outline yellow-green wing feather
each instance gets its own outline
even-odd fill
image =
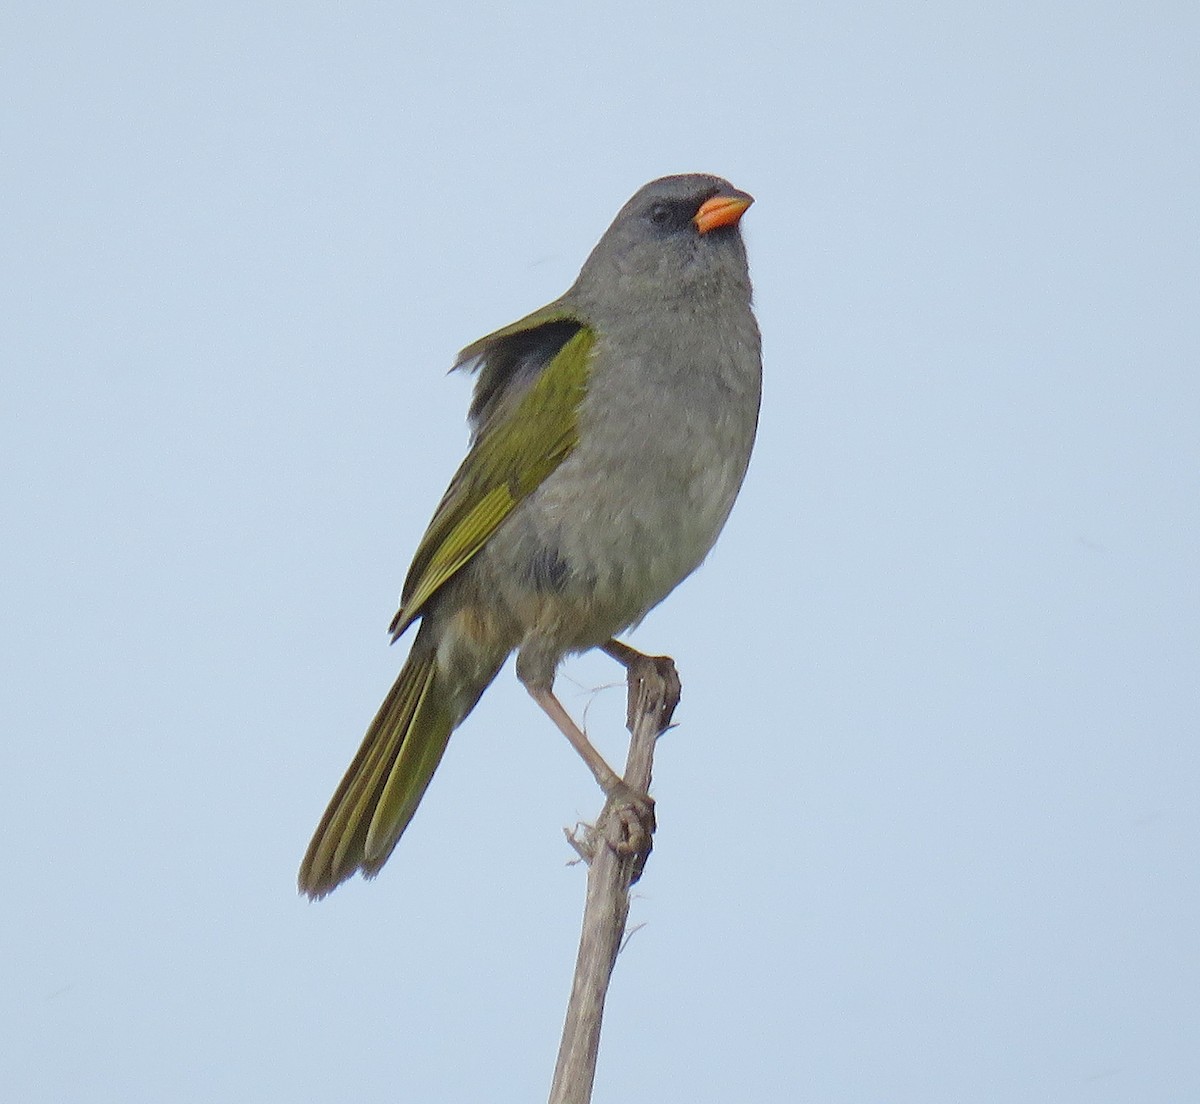
[[[508,414],[484,422],[472,448],[454,478],[416,552],[404,588],[401,607],[390,627],[397,637],[415,619],[432,596],[476,555],[515,506],[535,489],[570,454],[578,439],[578,409],[583,397],[595,334],[590,327],[575,322],[576,328]],[[486,341],[530,331],[529,322],[559,324],[572,320],[541,312],[516,324],[465,350],[464,358],[487,357]]]

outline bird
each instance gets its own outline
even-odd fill
[[[393,642],[417,625],[407,658],[321,819],[298,871],[299,891],[318,900],[358,872],[370,879],[380,872],[414,815],[454,730],[463,722],[514,651],[517,679],[580,753],[607,795],[640,799],[606,763],[553,693],[556,670],[566,656],[600,648],[624,664],[641,655],[615,638],[635,626],[707,557],[729,515],[748,468],[757,429],[761,392],[761,343],[740,221],[754,198],[716,175],[692,173],[662,177],[642,186],[620,210],[585,261],[575,282],[559,299],[463,348],[453,366],[476,376],[468,415],[470,445],[416,550],[389,630]]]

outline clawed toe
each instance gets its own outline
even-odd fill
[[[617,853],[623,856],[638,855],[647,856],[651,850],[653,834],[656,828],[654,801],[648,794],[637,792],[622,782],[617,786],[613,787],[608,794],[608,815],[617,830],[605,833],[605,838]]]

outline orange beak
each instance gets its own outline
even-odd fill
[[[731,195],[717,195],[704,202],[695,215],[693,221],[701,234],[707,233],[717,228],[737,223],[746,210],[753,203],[753,198],[744,192]]]

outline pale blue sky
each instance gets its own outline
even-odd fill
[[[0,1085],[23,1104],[252,1101],[527,1101],[545,1098],[569,982],[584,883],[559,830],[600,806],[589,775],[506,670],[456,738],[419,814],[382,876],[313,906],[295,896],[294,872],[318,816],[403,657],[384,634],[411,552],[464,448],[468,380],[444,374],[460,346],[560,294],[618,207],[644,181],[671,171],[715,171],[758,196],[745,221],[767,360],[760,442],[741,501],[715,554],[632,638],[678,658],[685,698],[656,764],[660,830],[614,982],[595,1100],[849,1104],[1184,1102],[1200,1100],[1200,216],[1200,17],[1193,3],[884,4],[514,3],[415,9],[384,3],[13,5],[0,16],[3,432],[6,603],[0,789],[10,874],[0,921]],[[613,760],[621,758],[623,694],[611,663],[593,656],[565,668],[560,690]]]

